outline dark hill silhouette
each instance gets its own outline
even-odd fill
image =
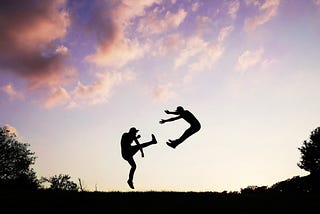
[[[306,176],[295,176],[286,180],[279,182],[276,183],[269,188],[270,191],[276,192],[297,193],[319,193],[320,195],[320,177],[315,175],[308,175]]]
[[[69,192],[39,191],[32,192],[28,191],[12,192],[0,192],[1,210],[6,210],[11,213],[96,213],[183,213],[298,213],[306,213],[310,212],[315,213],[319,208],[319,203],[320,195],[315,193],[285,193],[275,192],[253,193],[240,193],[234,192],[230,193],[224,192],[220,193],[216,192]]]
[[[305,176],[295,176],[291,178],[278,182],[269,187],[265,186],[249,186],[245,188],[241,189],[241,193],[245,194],[256,193],[298,193],[296,194],[303,193],[315,193],[320,195],[320,177],[318,176],[312,175],[309,175]]]
[[[238,192],[154,192],[86,192],[41,190],[34,191],[16,190],[6,190],[0,189],[1,210],[8,210],[12,213],[16,213],[20,212],[27,213],[128,213],[148,213],[152,212],[161,213],[262,213],[318,213],[320,196],[319,187],[319,178],[309,176],[295,176],[286,180],[278,182],[269,187],[263,186],[259,187],[255,186],[250,186]]]

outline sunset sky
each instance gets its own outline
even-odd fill
[[[121,135],[133,126],[140,130],[140,143],[149,141],[153,132],[159,143],[144,149],[145,157],[137,153],[135,157],[137,165],[134,182],[137,191],[237,191],[250,185],[267,186],[294,176],[308,174],[297,166],[301,155],[298,149],[320,122],[320,0],[82,0],[0,0],[0,126],[9,126],[16,131],[20,140],[29,144],[37,157],[34,167],[38,177],[48,177],[59,174],[69,174],[76,183],[80,177],[86,190],[113,191],[130,191],[127,182],[130,165],[121,157],[120,148]],[[173,110],[179,105],[191,111],[199,120],[202,126],[201,130],[175,149],[168,147],[165,142],[179,137],[189,125],[181,120],[159,125],[159,119],[170,117],[163,110]]]

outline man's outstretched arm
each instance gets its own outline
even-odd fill
[[[167,114],[172,114],[177,115],[180,114],[175,111],[173,111],[165,110],[166,115]]]
[[[179,117],[175,117],[167,119],[162,119],[158,122],[161,124],[166,123],[164,122],[169,122],[177,120],[181,118],[181,116],[177,116]]]

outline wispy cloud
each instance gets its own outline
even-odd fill
[[[180,52],[174,61],[174,68],[175,70],[186,64],[190,58],[196,55],[206,48],[208,44],[208,43],[198,36],[193,36],[184,41],[185,44],[184,47]]]
[[[239,12],[240,5],[240,1],[238,0],[233,0],[235,1],[231,1],[228,6],[228,15],[233,19],[235,19],[237,16],[238,10]]]
[[[197,38],[200,40],[196,43],[193,44],[199,48],[190,49],[194,51],[186,52],[190,54],[181,59],[186,63],[189,58],[193,57],[195,59],[190,63],[188,65],[188,70],[184,78],[184,82],[188,82],[192,80],[195,74],[205,71],[212,71],[214,66],[221,57],[225,50],[224,43],[226,39],[230,34],[234,30],[232,25],[221,28],[218,35],[217,41],[205,42],[204,40]],[[200,44],[202,45],[197,45],[197,43]]]
[[[204,51],[198,56],[198,60],[188,66],[188,72],[184,78],[185,83],[186,82],[191,81],[195,73],[205,71],[212,71],[212,69],[215,64],[222,55],[224,51],[224,47],[222,45],[218,44],[212,44],[207,46],[205,51]]]
[[[183,22],[187,15],[187,12],[182,8],[181,8],[175,13],[168,11],[166,13],[162,18],[160,11],[158,8],[157,8],[150,12],[142,19],[141,20],[138,27],[138,31],[145,34],[145,35],[160,34],[167,32],[169,30],[175,29],[175,28],[179,27],[182,22]]]
[[[71,92],[72,100],[73,100],[72,104],[73,106],[84,105],[94,105],[107,102],[116,86],[134,79],[137,76],[131,71],[125,71],[123,72],[108,72],[100,73],[96,74],[96,80],[91,84],[84,84],[79,81],[75,89]]]
[[[201,35],[203,33],[210,31],[211,28],[207,26],[210,26],[210,22],[212,21],[210,17],[206,16],[198,15],[196,18],[196,28],[195,32],[197,35]]]
[[[229,26],[223,27],[220,31],[218,37],[218,41],[219,43],[223,43],[225,40],[230,34],[233,30],[235,28],[231,25]]]
[[[195,2],[193,3],[192,4],[191,11],[194,12],[196,12],[199,8],[200,7],[200,3],[199,2]]]
[[[224,43],[227,37],[229,36],[233,29],[233,26],[227,26],[220,29],[217,39],[212,41],[208,41],[204,39],[198,34],[193,35],[188,38],[184,38],[178,34],[170,35],[170,39],[166,40],[161,40],[161,46],[162,53],[166,53],[170,50],[176,51],[176,56],[173,60],[173,70],[177,71],[184,67],[185,69],[183,73],[182,72],[178,81],[174,80],[164,81],[159,83],[152,89],[153,97],[156,102],[165,102],[179,95],[179,91],[175,90],[173,86],[177,83],[180,85],[184,85],[191,82],[197,74],[206,71],[212,71],[214,66],[224,53]],[[159,54],[159,50],[157,53]]]
[[[52,108],[52,107],[64,105],[70,102],[70,98],[71,98],[69,94],[65,89],[61,87],[57,87],[57,88],[52,89],[48,96],[45,99],[43,103],[44,107],[47,108]]]
[[[209,63],[211,66],[222,54],[224,49],[223,47],[223,43],[233,30],[233,26],[227,26],[220,29],[217,41],[207,41],[201,38],[202,37],[197,35],[189,38],[184,41],[184,47],[180,51],[177,57],[174,61],[174,68],[175,70],[188,63],[192,57],[196,57],[200,60],[190,65],[189,68],[194,71],[195,70],[200,70],[208,67]]]
[[[152,93],[153,101],[156,103],[164,103],[176,97],[177,95],[173,88],[173,84],[171,83],[165,83],[163,84],[159,84],[154,87],[153,86]]]
[[[245,0],[243,1],[247,4],[245,5],[252,5],[256,6],[260,5],[260,4],[259,0]]]
[[[0,90],[6,93],[10,98],[11,99],[20,99],[24,98],[24,96],[22,92],[16,90],[12,84],[11,83],[4,86],[0,87]]]
[[[242,53],[239,57],[236,66],[236,70],[243,71],[244,71],[256,65],[262,61],[262,55],[264,51],[261,47],[260,49],[259,49],[255,51],[251,51],[247,50]]]
[[[313,1],[316,5],[320,6],[320,0],[313,0]]]
[[[90,28],[96,35],[98,43],[96,48],[95,53],[91,54],[86,57],[86,60],[100,66],[110,66],[114,68],[119,68],[127,64],[129,62],[141,58],[147,49],[147,46],[142,45],[135,39],[130,39],[126,34],[126,27],[130,26],[130,21],[135,18],[144,15],[146,8],[156,3],[162,2],[159,0],[146,0],[134,2],[132,1],[124,0],[117,3],[104,1],[99,2],[90,23]]]
[[[137,40],[123,39],[125,38],[122,39],[117,41],[113,43],[106,46],[99,46],[96,51],[95,54],[87,56],[86,59],[87,62],[90,62],[102,67],[106,66],[111,67],[114,69],[117,69],[125,66],[125,65],[131,61],[136,60],[142,57],[149,48],[147,45],[141,45]]]
[[[175,51],[179,49],[177,48],[180,48],[183,42],[183,39],[181,35],[176,33],[177,34],[171,34],[158,40],[157,42],[153,44],[153,48],[152,48],[151,52],[153,56],[163,56],[167,54],[171,51]]]
[[[129,70],[120,72],[119,71],[107,72],[103,72],[95,73],[95,80],[91,83],[85,84],[79,81],[72,91],[68,91],[62,87],[51,88],[50,93],[45,98],[42,102],[43,106],[48,109],[60,106],[69,109],[85,106],[95,105],[104,103],[108,102],[108,101],[116,87],[122,84],[124,84],[136,78],[136,74]]]
[[[246,0],[246,2],[249,6],[250,5],[258,6],[259,12],[260,13],[256,16],[249,18],[246,19],[244,29],[248,32],[255,30],[256,28],[257,27],[264,24],[270,20],[270,19],[276,15],[278,8],[280,4],[280,0],[265,0],[262,4],[258,1],[254,0]]]

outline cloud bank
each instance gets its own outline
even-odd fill
[[[280,4],[280,0],[265,0],[264,3],[260,3],[259,1],[255,0],[248,0],[246,1],[247,5],[252,5],[257,6],[259,11],[258,15],[254,16],[255,17],[247,18],[245,21],[245,27],[244,25],[245,30],[250,32],[251,31],[255,30],[258,26],[262,25],[268,22],[272,17],[276,15],[278,8]]]
[[[29,97],[36,98],[35,103],[40,103],[46,108],[52,108],[58,106],[69,108],[106,103],[114,93],[115,88],[133,80],[138,81],[146,76],[152,80],[147,87],[152,92],[151,99],[166,102],[179,94],[176,85],[189,85],[196,77],[215,70],[216,65],[226,52],[231,50],[228,43],[236,28],[246,32],[253,32],[277,15],[281,0],[268,0],[195,1],[157,0],[119,0],[115,1],[105,0],[89,0],[73,1],[61,0],[43,1],[31,0],[27,1],[13,0],[3,0],[0,9],[0,72],[6,75],[7,80],[3,80],[0,86],[1,92],[9,96],[13,100],[25,100]],[[271,62],[262,60],[263,49],[253,50],[251,48],[240,55],[236,62],[235,70],[245,71],[257,65],[267,65]],[[162,72],[157,74],[152,73],[154,68],[163,65],[164,69],[156,72]],[[242,14],[242,10],[250,12]],[[155,79],[160,76],[165,78]],[[136,75],[142,73],[147,75]],[[317,0],[312,1],[317,4]],[[20,80],[15,80],[12,76]]]

